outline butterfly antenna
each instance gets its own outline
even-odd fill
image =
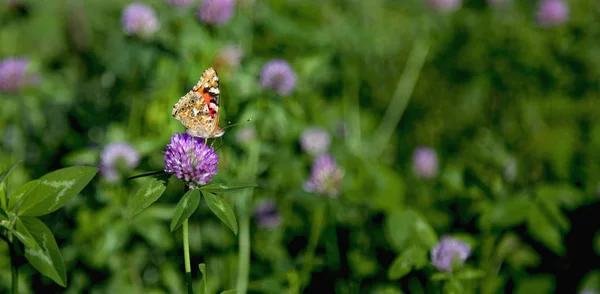
[[[239,123],[231,124],[222,128],[224,130],[231,127],[239,125],[246,123],[251,122],[252,119],[248,119],[247,121]]]

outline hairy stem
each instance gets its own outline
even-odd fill
[[[193,294],[191,268],[189,249],[189,235],[188,224],[188,220],[186,219],[183,224],[183,240],[184,252],[185,268],[186,280],[188,292],[188,294]]]

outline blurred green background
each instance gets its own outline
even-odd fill
[[[184,192],[183,184],[173,178],[161,199],[131,221],[122,217],[124,206],[145,178],[127,181],[126,177],[164,168],[163,151],[171,136],[186,129],[171,116],[172,106],[195,84],[206,67],[215,66],[221,81],[221,127],[239,122],[213,143],[220,157],[219,171],[213,182],[257,182],[255,190],[225,194],[235,206],[241,227],[248,225],[250,242],[249,293],[421,293],[576,293],[585,289],[600,291],[600,238],[599,229],[600,157],[600,4],[595,0],[568,0],[542,14],[544,3],[560,0],[517,1],[503,0],[359,0],[333,1],[299,0],[233,0],[231,17],[218,26],[198,17],[202,0],[178,7],[176,1],[154,0],[142,1],[154,10],[158,26],[150,32],[127,34],[123,26],[124,9],[132,2],[119,0],[3,0],[0,5],[0,58],[27,58],[27,81],[15,89],[0,92],[0,164],[2,171],[15,160],[24,160],[5,184],[9,194],[22,184],[57,168],[74,165],[100,165],[102,150],[111,143],[126,142],[138,151],[142,160],[133,170],[121,170],[118,180],[109,180],[99,174],[83,192],[60,210],[42,218],[56,237],[67,268],[68,284],[64,289],[25,264],[20,269],[21,293],[183,293],[185,289],[180,231],[168,231],[174,207]],[[235,288],[240,282],[239,241],[203,204],[190,220],[190,241],[195,288],[201,279],[196,264],[207,263],[210,293]],[[484,273],[449,286],[436,279],[433,265],[410,269],[399,279],[388,274],[394,260],[413,246],[429,251],[443,235],[453,235],[473,247],[465,268]],[[328,150],[345,172],[338,198],[323,197],[305,191],[302,184],[309,178],[314,158],[301,147],[302,132],[313,125],[327,130],[333,140]],[[288,61],[297,77],[293,92],[283,96],[261,84],[261,69],[274,58]],[[270,229],[259,226],[253,210],[264,198],[276,201],[282,224]],[[419,146],[428,146],[438,154],[432,177],[419,176],[413,155]],[[0,290],[10,290],[10,261],[6,244],[0,243]],[[236,48],[239,58],[223,53],[226,48]],[[0,71],[0,82],[13,81]]]

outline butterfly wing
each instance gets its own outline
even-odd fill
[[[182,122],[187,129],[187,133],[193,136],[207,138],[219,137],[223,135],[224,131],[218,127],[220,115],[219,106],[220,99],[219,80],[216,72],[212,67],[205,70],[201,78],[193,88],[174,105],[172,113],[174,117]]]

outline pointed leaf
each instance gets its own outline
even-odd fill
[[[31,216],[41,216],[55,211],[61,207],[69,200],[81,192],[84,188],[98,172],[98,168],[86,166],[75,166],[57,170],[46,174],[38,179],[38,184],[34,187],[28,193],[11,197],[9,204],[13,203],[13,207],[17,207],[16,215]]]
[[[200,291],[199,289],[200,294],[204,294],[207,293],[207,289],[206,285],[207,283],[206,266],[203,262],[202,264],[199,264],[199,269],[202,275],[202,279],[200,283]]]
[[[19,204],[23,203],[23,199],[29,198],[29,194],[39,185],[40,180],[33,180],[26,183],[21,186],[14,192],[10,195],[8,203],[8,210],[16,214],[19,209]]]
[[[159,199],[159,198],[164,192],[166,188],[165,182],[157,179],[153,178],[141,186],[136,192],[134,196],[130,199],[127,217],[131,218],[138,214],[153,203]]]
[[[238,231],[238,226],[236,217],[231,204],[224,199],[223,196],[203,191],[202,192],[211,211],[223,222],[237,235]]]
[[[237,290],[235,289],[229,289],[231,290],[226,290],[220,293],[221,294],[233,294],[237,293]]]
[[[171,231],[172,232],[177,229],[182,225],[184,221],[188,219],[197,208],[200,202],[200,192],[196,189],[192,189],[186,192],[177,205],[174,214],[170,227]]]
[[[5,170],[0,174],[0,184],[2,184],[2,183],[13,170],[18,164],[22,162],[20,159],[12,164]]]
[[[200,190],[205,191],[203,192],[217,193],[229,191],[233,191],[238,190],[256,187],[259,185],[253,184],[238,184],[228,185],[220,183],[216,183],[214,184],[209,184],[201,187]]]
[[[422,248],[416,246],[412,246],[401,254],[401,255],[394,260],[388,271],[388,279],[394,280],[402,277],[410,272],[414,268],[418,269],[424,267],[427,263],[427,252]]]
[[[563,255],[565,250],[561,234],[559,230],[546,216],[537,205],[532,205],[527,222],[527,230],[533,237],[555,253],[559,255]]]
[[[67,281],[66,271],[61,254],[59,250],[53,235],[46,225],[41,221],[34,217],[20,217],[17,223],[17,231],[32,237],[34,245],[29,244],[24,242],[25,248],[25,256],[35,269],[44,275],[50,278],[62,287],[66,287]]]

